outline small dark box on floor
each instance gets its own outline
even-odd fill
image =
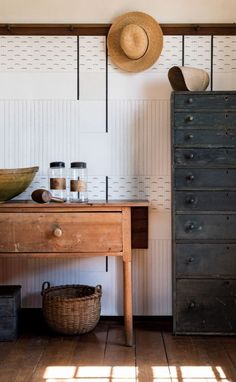
[[[0,285],[0,341],[13,341],[17,339],[18,331],[18,326],[19,312],[21,304],[21,286],[17,285]]]

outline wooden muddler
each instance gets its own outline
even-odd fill
[[[51,202],[56,202],[63,203],[64,201],[64,199],[57,197],[53,197],[50,191],[43,189],[38,189],[34,191],[33,191],[31,195],[32,199],[33,200],[38,203],[47,203],[53,201]]]

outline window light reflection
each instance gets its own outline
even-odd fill
[[[143,382],[143,378],[142,369],[134,366],[48,366],[45,370],[43,378],[46,382],[123,382]],[[226,376],[221,366],[154,366],[150,367],[152,378],[145,382],[231,382]],[[140,372],[140,378],[139,375],[139,370]]]
[[[90,377],[90,378],[94,377],[99,378],[110,378],[112,367],[108,366],[79,366],[77,369],[76,378],[86,378]]]
[[[45,371],[43,378],[46,379],[66,379],[73,378],[75,375],[77,368],[76,366],[48,366]]]

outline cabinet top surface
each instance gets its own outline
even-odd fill
[[[101,208],[110,209],[114,207],[118,208],[127,207],[147,207],[150,203],[146,200],[120,200],[104,201],[102,200],[90,201],[87,203],[71,203],[67,202],[61,203],[56,202],[44,203],[40,204],[30,200],[24,200],[26,201],[20,200],[11,200],[11,201],[0,203],[0,209],[13,208],[35,208],[40,209],[44,208],[52,210],[60,208],[59,209],[63,210],[65,209],[70,210],[80,209],[97,208],[95,207]]]
[[[236,95],[236,91],[220,90],[218,91],[172,91],[172,94],[175,95],[181,94],[186,95],[190,95],[194,94],[199,95],[215,95],[219,94],[219,95],[223,94]]]

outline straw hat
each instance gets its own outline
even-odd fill
[[[208,87],[209,83],[209,75],[205,70],[191,67],[178,66],[174,66],[168,70],[168,77],[173,90],[180,91],[203,91]]]
[[[152,17],[142,12],[129,12],[115,19],[109,31],[107,40],[108,50],[110,56],[115,65],[124,70],[130,72],[140,72],[152,66],[157,60],[161,53],[163,45],[163,33],[157,21]]]

